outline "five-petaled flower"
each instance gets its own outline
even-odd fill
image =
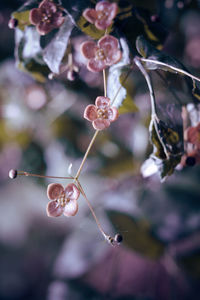
[[[117,13],[118,7],[116,3],[110,3],[106,1],[101,1],[96,4],[95,9],[92,9],[88,8],[84,10],[83,15],[86,19],[88,21],[93,24],[95,24],[96,28],[101,29],[99,30],[104,30],[109,27],[112,23],[112,21],[115,17]]]
[[[97,130],[102,130],[110,126],[110,123],[118,119],[118,111],[116,107],[112,107],[110,104],[110,99],[106,97],[100,96],[96,98],[95,105],[88,105],[85,109],[84,114],[84,118],[92,122],[93,127]]]
[[[70,216],[74,216],[77,212],[78,211],[78,207],[77,200],[80,194],[80,192],[76,186],[76,185],[72,183],[67,185],[65,189],[64,188],[61,184],[55,183],[53,183],[48,185],[47,191],[47,195],[50,200],[51,200],[47,205],[46,212],[47,210],[47,215],[51,217],[57,217],[63,214],[68,217]]]
[[[194,127],[189,127],[186,132],[186,140],[190,143],[191,143],[197,147],[197,149],[199,149],[200,151],[200,123],[198,123],[198,125]]]
[[[40,35],[44,35],[48,33],[54,29],[54,28],[58,28],[63,24],[64,20],[63,14],[59,7],[56,4],[49,0],[43,0],[40,4],[38,8],[33,8],[30,12],[29,18],[31,24],[36,25],[36,28]]]
[[[89,60],[87,64],[87,68],[91,71],[93,72],[97,72],[101,71],[107,67],[112,65],[120,61],[122,56],[121,52],[118,48],[118,40],[114,37],[110,35],[105,35],[99,40],[97,44],[93,41],[89,41],[82,43],[81,47],[81,51],[83,55],[84,56]]]

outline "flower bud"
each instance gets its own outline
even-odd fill
[[[115,242],[117,242],[119,245],[123,240],[123,236],[120,234],[116,234],[114,238]]]
[[[11,18],[8,23],[8,27],[11,29],[12,29],[16,28],[18,24],[18,20],[13,18]]]
[[[9,172],[9,178],[14,179],[16,178],[18,174],[17,170],[11,169]]]

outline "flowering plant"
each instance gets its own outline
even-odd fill
[[[114,120],[117,127],[121,120],[120,113],[135,113],[138,109],[133,100],[134,92],[130,95],[131,90],[138,80],[138,71],[142,74],[148,88],[150,103],[148,107],[150,114],[149,133],[153,151],[141,166],[141,172],[144,178],[157,173],[162,182],[180,166],[194,165],[188,157],[195,157],[195,162],[199,162],[199,120],[193,124],[188,105],[192,105],[195,111],[199,111],[198,103],[200,96],[200,90],[196,84],[200,79],[192,74],[178,61],[161,50],[167,35],[158,18],[139,9],[135,9],[131,1],[124,4],[120,1],[100,1],[94,2],[89,0],[85,1],[76,0],[73,7],[69,1],[44,0],[39,3],[33,0],[30,5],[25,5],[18,11],[13,14],[9,26],[16,29],[16,59],[19,67],[28,72],[36,79],[43,83],[48,79],[56,79],[62,82],[65,71],[67,71],[67,79],[74,82],[75,89],[79,90],[89,82],[103,91],[97,93],[88,98],[96,99],[94,104],[90,101],[82,113],[82,117],[91,122],[95,131],[75,175],[63,178],[71,181],[65,189],[60,183],[48,185],[47,194],[50,201],[47,206],[47,216],[59,216],[63,214],[67,216],[75,216],[78,210],[77,199],[81,196],[86,200],[98,226],[105,239],[113,244],[119,243],[120,238],[114,238],[104,232],[97,218],[80,181],[80,176],[91,149],[101,131],[112,130],[112,124]],[[159,101],[155,94],[151,74],[154,70],[166,84],[160,71],[164,73],[169,72],[184,75],[185,81],[191,96],[186,103],[170,90],[178,104]],[[17,175],[36,176],[31,173],[23,171],[10,171],[10,177],[14,179]],[[137,105],[143,110],[144,106],[138,100]],[[134,26],[143,29],[132,30]],[[189,149],[191,143],[194,149]],[[98,74],[102,74],[101,79]],[[69,87],[69,82],[65,85]]]

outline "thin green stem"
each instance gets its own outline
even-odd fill
[[[113,238],[105,233],[95,213],[93,208],[84,191],[81,185],[79,180],[77,179],[75,179],[77,183],[79,189],[81,193],[86,201],[89,208],[93,216],[98,227],[100,231],[104,237],[108,242],[112,243],[113,239]]]
[[[51,176],[47,176],[43,175],[35,174],[23,171],[18,171],[17,174],[19,176],[27,176],[36,177],[43,178],[58,179],[74,179],[72,176],[68,177]]]
[[[104,96],[107,97],[107,87],[106,76],[106,72],[104,68],[103,72],[103,76],[104,88]]]
[[[141,72],[144,76],[148,86],[150,94],[151,104],[151,114],[152,118],[158,119],[156,111],[156,104],[154,91],[152,85],[151,79],[149,75],[145,69],[140,61],[141,60],[137,57],[135,57],[134,60],[135,64],[137,65]]]
[[[91,140],[86,152],[83,158],[80,166],[75,177],[75,178],[77,181],[79,177],[83,167],[85,163],[89,153],[94,142],[99,132],[99,130],[96,130],[93,136],[92,140]]]
[[[164,66],[178,73],[180,73],[193,79],[194,80],[198,81],[199,82],[200,82],[200,78],[197,77],[193,75],[188,72],[178,68],[162,62],[156,60],[143,58],[140,58],[140,60],[144,62],[148,62],[153,63],[157,65]]]
[[[122,81],[122,82],[115,95],[111,102],[111,106],[113,104],[117,97],[119,93],[121,88],[125,82],[132,71],[132,69],[129,69],[127,73]]]
[[[155,96],[153,88],[151,79],[145,68],[143,66],[138,57],[135,57],[134,60],[135,64],[137,65],[141,72],[144,76],[148,86],[150,94],[151,104],[151,119],[153,123],[155,129],[160,142],[162,146],[167,159],[169,159],[169,155],[164,143],[159,133],[158,125],[159,119],[157,115],[156,109],[156,105]]]

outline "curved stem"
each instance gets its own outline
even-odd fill
[[[135,64],[137,65],[141,72],[144,76],[148,86],[150,94],[151,104],[151,118],[157,135],[162,146],[167,159],[169,159],[169,155],[165,145],[159,133],[158,125],[159,119],[157,115],[156,109],[156,105],[155,96],[152,84],[151,79],[149,75],[143,66],[138,57],[135,57],[134,60]]]
[[[145,69],[140,61],[141,60],[137,57],[135,57],[134,60],[135,63],[138,67],[144,76],[148,86],[150,94],[151,104],[151,114],[152,118],[154,118],[158,119],[156,111],[156,104],[154,91],[152,85],[151,79],[149,75]]]
[[[180,73],[193,79],[194,80],[199,81],[200,83],[200,78],[197,77],[193,75],[188,72],[173,66],[167,64],[156,60],[143,58],[140,58],[141,61],[146,62],[155,63],[153,64],[164,66],[176,72]]]
[[[76,177],[75,179],[76,181],[81,193],[85,199],[90,210],[100,231],[106,240],[112,244],[113,240],[113,238],[105,233],[95,213],[93,208],[84,191],[81,185],[79,180]]]

